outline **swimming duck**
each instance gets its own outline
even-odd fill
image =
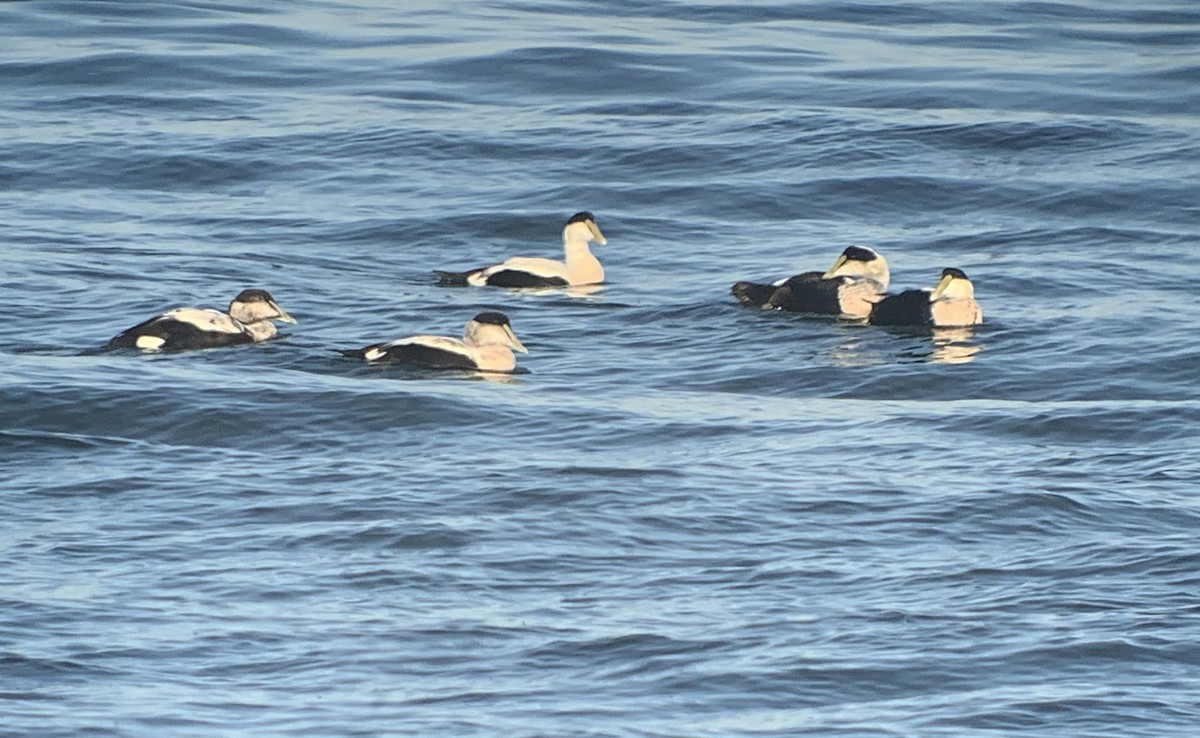
[[[450,337],[430,335],[416,335],[376,344],[359,349],[338,349],[339,353],[371,362],[388,361],[437,368],[457,368],[496,372],[512,372],[516,365],[514,351],[529,353],[514,333],[508,317],[501,312],[489,311],[480,313],[465,325],[463,340]]]
[[[147,351],[197,349],[259,342],[273,337],[277,332],[272,319],[294,324],[298,322],[280,307],[265,289],[245,289],[231,301],[227,312],[211,309],[181,307],[162,313],[124,331],[110,340],[104,349],[135,348]]]
[[[439,278],[439,284],[463,286],[534,287],[567,286],[597,284],[604,281],[604,271],[598,259],[590,252],[588,244],[593,241],[600,245],[607,243],[590,212],[575,213],[567,222],[563,230],[565,262],[539,257],[514,257],[497,264],[464,272],[434,271]]]
[[[914,289],[887,296],[874,305],[867,320],[873,325],[955,327],[979,325],[983,322],[982,310],[974,298],[973,284],[962,270],[955,268],[945,268],[938,283],[933,289]]]
[[[850,246],[843,251],[827,272],[806,272],[768,284],[740,281],[731,286],[731,293],[743,305],[768,309],[835,315],[848,319],[866,319],[874,303],[886,291],[889,281],[889,269],[886,260],[870,247]]]

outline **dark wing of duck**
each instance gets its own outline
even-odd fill
[[[930,309],[930,292],[926,290],[906,290],[898,294],[886,296],[874,305],[868,318],[868,322],[875,325],[898,326],[920,326],[933,324]]]
[[[511,269],[503,269],[487,276],[486,284],[490,286],[513,288],[544,287],[553,287],[566,286],[570,283],[565,278],[554,276],[543,276],[524,271]],[[465,272],[453,272],[434,270],[439,279],[439,285],[446,286],[469,286],[468,278],[472,275],[486,270],[477,269]]]
[[[418,343],[401,343],[397,344],[377,344],[359,349],[336,349],[344,355],[365,360],[369,352],[384,352],[372,360],[378,362],[389,362],[416,365],[435,368],[451,368],[474,369],[478,366],[470,357],[458,352]]]
[[[167,313],[153,317],[124,331],[110,340],[104,348],[108,350],[122,348],[138,348],[137,342],[139,337],[152,336],[164,340],[159,350],[182,350],[237,345],[252,342],[252,338],[244,332],[232,333],[207,330],[190,322],[179,320]]]
[[[505,269],[493,273],[488,276],[486,281],[488,285],[492,286],[514,288],[539,287],[551,287],[566,286],[570,283],[564,278],[553,276],[543,276],[519,270]]]
[[[766,308],[774,308],[794,312],[828,314],[841,314],[839,290],[843,282],[843,277],[826,279],[821,272],[812,271],[799,274],[789,278],[781,284],[765,284],[738,282],[731,289],[732,294],[744,305]]]
[[[792,277],[784,282],[771,297],[771,306],[787,311],[836,315],[841,313],[841,305],[839,297],[839,290],[843,283],[843,277],[826,278],[819,272],[807,272]]]

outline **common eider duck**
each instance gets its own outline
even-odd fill
[[[873,304],[886,291],[889,281],[889,269],[886,260],[870,247],[850,246],[843,251],[830,269],[825,272],[806,272],[768,284],[740,281],[731,286],[731,293],[743,305],[765,309],[775,309],[794,312],[837,315],[843,318],[861,320],[867,317]]]
[[[942,273],[940,281],[933,289],[914,289],[887,296],[875,304],[868,317],[868,323],[884,326],[915,326],[954,327],[973,326],[983,323],[983,312],[974,298],[973,285],[965,273],[958,268],[945,268]]]
[[[599,261],[589,250],[589,241],[604,246],[607,242],[598,227],[592,214],[586,211],[577,213],[568,220],[562,232],[565,255],[565,262],[539,257],[512,257],[500,263],[463,272],[435,271],[441,285],[462,286],[491,286],[517,288],[591,285],[604,282],[604,271]]]
[[[434,368],[449,368],[470,369],[492,372],[511,372],[517,367],[513,351],[528,353],[527,349],[514,334],[508,317],[502,312],[488,311],[478,314],[466,324],[463,339],[432,335],[416,335],[376,344],[359,349],[336,349],[340,354],[373,362],[394,362]]]
[[[181,307],[162,313],[128,329],[113,338],[106,345],[104,349],[135,348],[147,351],[163,351],[208,348],[260,342],[273,337],[277,332],[272,320],[277,320],[293,324],[297,322],[277,304],[268,291],[261,289],[245,289],[231,301],[227,312],[208,308]]]

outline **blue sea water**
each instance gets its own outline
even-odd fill
[[[0,736],[1193,736],[1200,721],[1200,377],[1200,7],[1186,0],[687,2],[87,2],[0,3]],[[947,265],[971,275],[987,321],[977,330],[918,335],[737,306],[728,285],[826,268],[846,245],[869,244],[889,258],[895,288],[930,285]],[[265,345],[161,355],[94,351],[123,328],[175,305],[221,305],[246,286],[266,287],[300,323]],[[530,352],[511,378],[357,365],[329,350],[420,332],[454,334],[479,309],[504,309]],[[437,288],[431,269],[475,267],[512,254],[556,256],[564,219],[583,208],[597,214],[608,283],[591,293]]]

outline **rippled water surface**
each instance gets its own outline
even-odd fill
[[[0,295],[0,734],[17,736],[414,735],[563,736],[1193,736],[1200,721],[1200,334],[1193,307],[1200,285],[1200,8],[1182,0],[891,3],[311,2],[251,5],[229,2],[11,2],[0,5]],[[987,321],[975,331],[916,334],[738,307],[728,285],[824,268],[849,244],[870,244],[890,260],[894,288],[929,286],[948,265],[971,275]],[[176,305],[221,305],[248,286],[266,287],[299,322],[275,342],[231,349],[155,355],[94,350],[129,325]],[[479,309],[503,309],[530,351],[511,378],[360,365],[329,350],[421,332],[456,334]],[[435,287],[431,269],[473,267],[513,254],[556,256],[565,218],[587,208],[605,232],[606,283],[600,290],[523,292]]]

